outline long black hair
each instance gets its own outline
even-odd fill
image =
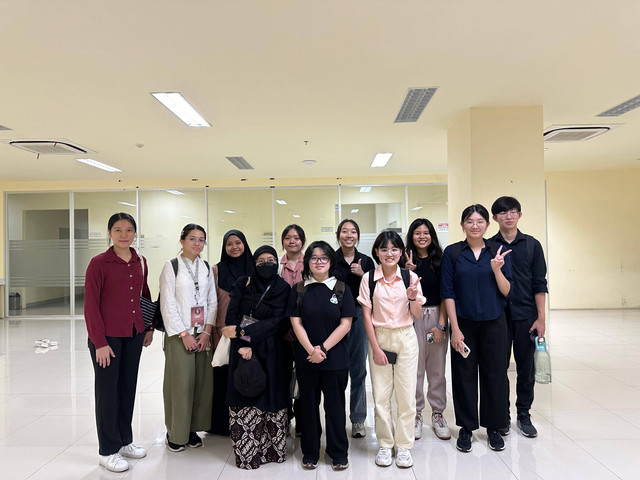
[[[432,222],[425,218],[416,218],[411,224],[407,232],[406,241],[407,251],[411,251],[413,262],[418,266],[423,261],[427,261],[429,265],[436,274],[439,275],[443,255],[443,251],[439,243],[438,237]],[[427,258],[420,258],[418,255],[417,249],[413,241],[413,235],[416,229],[422,225],[426,226],[432,241],[427,248]]]

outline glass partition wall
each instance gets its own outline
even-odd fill
[[[447,186],[439,184],[425,185],[305,187],[240,189],[132,190],[89,192],[41,192],[5,194],[5,243],[6,313],[10,316],[65,316],[82,315],[83,309],[85,272],[90,259],[108,248],[107,220],[114,212],[130,213],[138,222],[138,235],[134,246],[146,257],[149,267],[149,284],[154,298],[158,291],[158,278],[164,262],[176,256],[180,250],[179,236],[182,229],[188,223],[200,223],[207,231],[207,245],[202,256],[212,264],[219,261],[224,233],[232,229],[242,230],[252,251],[264,244],[272,245],[282,254],[280,239],[283,229],[290,224],[299,224],[305,231],[308,244],[316,240],[324,240],[336,248],[336,226],[344,217],[357,221],[362,231],[358,249],[369,255],[376,235],[383,229],[393,228],[405,239],[407,227],[417,217],[429,218],[437,228],[442,247],[448,245]]]

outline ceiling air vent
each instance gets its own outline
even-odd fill
[[[65,140],[17,140],[15,141],[10,141],[9,144],[15,147],[23,149],[33,153],[45,155],[73,155],[90,153],[96,153]]]
[[[552,127],[543,133],[544,142],[557,143],[561,143],[583,141],[587,140],[607,132],[612,128],[609,126],[559,126],[555,127]]]
[[[254,169],[253,168],[243,157],[239,156],[229,156],[231,157],[226,157],[231,163],[239,169],[244,170]]]
[[[438,86],[431,88],[410,88],[408,91],[395,120],[394,123],[399,123],[416,122],[437,90]]]

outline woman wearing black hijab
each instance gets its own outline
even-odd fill
[[[290,285],[277,274],[278,268],[277,252],[271,246],[262,246],[254,252],[255,272],[247,277],[240,277],[232,286],[226,318],[226,326],[222,330],[222,334],[231,339],[228,385],[226,399],[229,406],[230,431],[237,467],[244,469],[257,469],[262,463],[273,462],[280,463],[286,461],[287,405],[287,388],[282,344],[283,332],[288,326],[284,315],[290,289]],[[262,374],[262,382],[266,373],[266,382],[263,389],[255,388]],[[248,316],[255,322],[247,321]]]
[[[225,320],[229,303],[229,294],[235,281],[239,278],[251,275],[254,269],[254,263],[251,251],[243,233],[238,230],[229,230],[223,238],[220,262],[213,267],[214,276],[216,280],[216,289],[218,304],[217,308],[216,325],[212,333],[212,348],[216,348],[221,337],[221,332],[225,324]],[[229,422],[228,409],[226,403],[226,396],[228,377],[228,365],[213,368],[214,388],[211,427],[210,433],[229,436]]]

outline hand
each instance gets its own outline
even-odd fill
[[[436,326],[432,329],[430,331],[434,336],[434,343],[441,343],[444,339],[445,333]]]
[[[232,325],[223,327],[221,331],[222,335],[228,338],[236,338],[236,327],[235,325]]]
[[[364,275],[364,272],[361,265],[362,260],[360,259],[356,264],[355,262],[350,264],[351,272],[352,273],[361,277]]]
[[[376,365],[383,366],[388,364],[389,363],[386,355],[378,346],[378,349],[373,351],[374,355],[374,361]]]
[[[406,259],[405,268],[409,270],[413,271],[416,269],[416,265],[413,263],[412,258],[412,250],[407,250],[409,251],[405,251],[405,257]]]
[[[407,297],[407,298],[411,300],[415,300],[417,298],[418,290],[418,285],[422,277],[418,277],[415,281],[410,284],[406,291]]]
[[[460,329],[452,329],[451,336],[451,342],[452,348],[461,354],[463,353],[463,349],[462,342],[463,342],[465,338]]]
[[[250,360],[252,357],[252,348],[250,347],[243,347],[239,349],[238,348],[238,352],[242,357],[242,358],[246,360]]]
[[[196,340],[198,347],[198,352],[201,352],[205,350],[209,347],[210,343],[210,336],[203,332],[198,335],[197,339]]]
[[[529,330],[529,333],[532,333],[535,329],[537,332],[537,334],[539,338],[543,338],[545,336],[546,328],[545,323],[545,319],[543,318],[538,317],[536,321],[534,322]]]
[[[110,366],[111,357],[115,358],[115,354],[109,345],[96,349],[96,363],[100,366],[104,368]]]
[[[145,332],[143,343],[144,348],[145,347],[147,347],[152,343],[153,337],[153,330]]]
[[[183,337],[182,338],[183,344],[186,350],[190,352],[194,351],[198,349],[198,345],[196,339],[190,334],[188,334]]]
[[[495,257],[491,260],[491,267],[493,270],[495,272],[501,269],[504,264],[504,259],[508,254],[512,252],[512,250],[511,249],[507,251],[503,254],[501,254],[502,246],[501,244],[500,246]]]
[[[321,350],[320,346],[316,346],[315,345],[314,350],[308,359],[310,363],[320,363],[326,359],[326,354]]]

